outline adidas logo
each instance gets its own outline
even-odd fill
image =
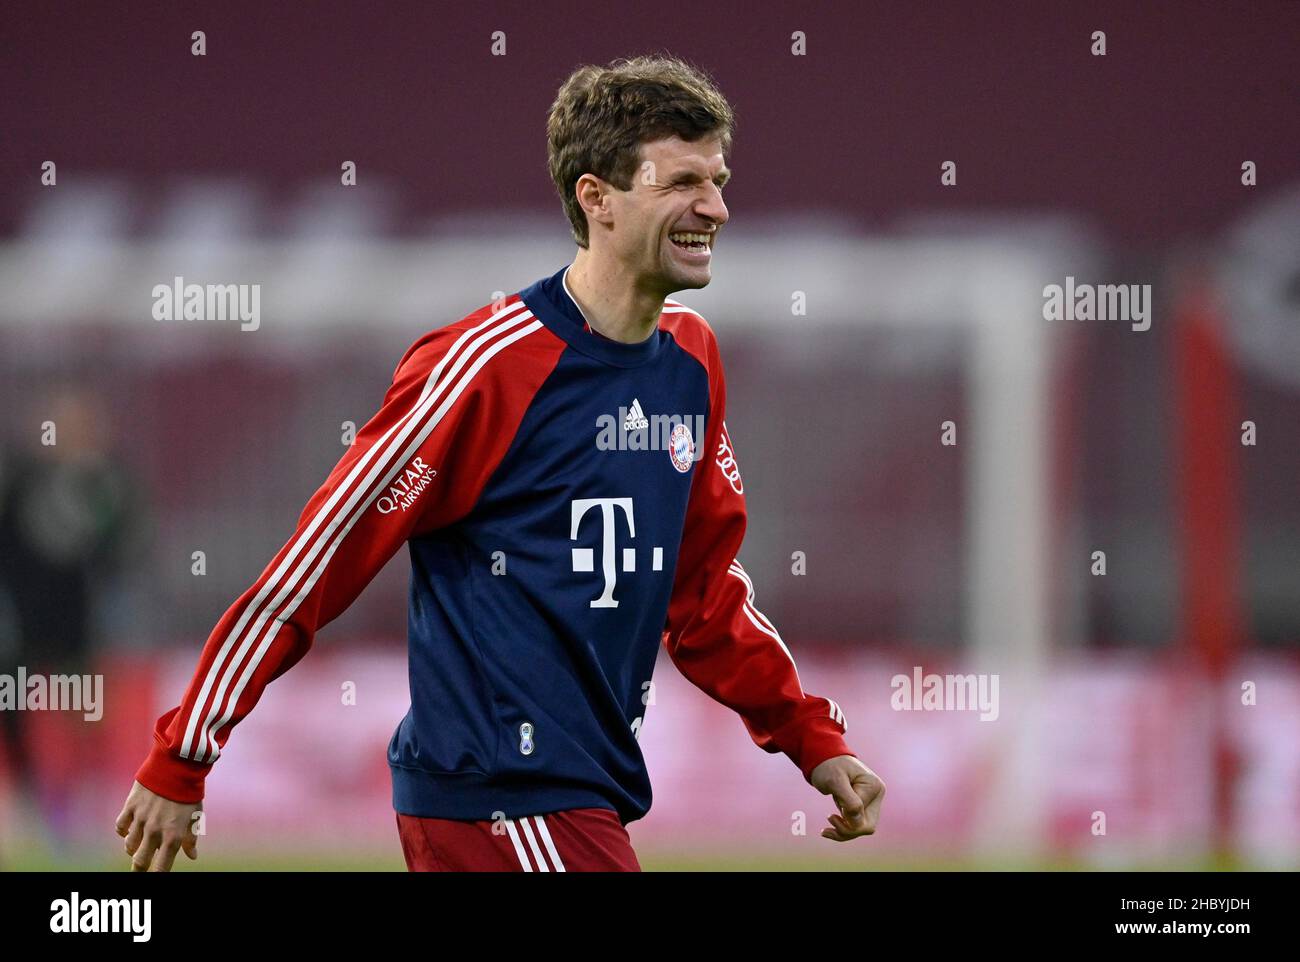
[[[643,412],[638,399],[634,398],[632,403],[626,414],[623,423],[623,430],[627,431],[636,430],[643,430],[647,428],[649,423]]]

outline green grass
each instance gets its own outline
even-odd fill
[[[1032,862],[973,860],[924,857],[910,860],[898,858],[852,860],[749,855],[727,852],[689,854],[648,850],[638,852],[638,858],[645,871],[711,871],[744,872],[781,871],[1019,871],[1095,871],[1099,867],[1070,858]],[[179,855],[176,864],[176,871],[262,872],[291,871],[349,872],[406,871],[400,854],[346,853],[268,853],[264,850],[246,853],[202,852],[197,863]],[[7,853],[0,864],[3,871],[128,871],[129,861],[124,853],[119,857],[76,854],[63,855],[35,846]],[[1106,867],[1128,871],[1232,871],[1252,868],[1230,859],[1178,862],[1144,863]]]

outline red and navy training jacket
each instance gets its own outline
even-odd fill
[[[822,760],[851,752],[844,740],[845,718],[835,702],[805,692],[789,650],[770,621],[755,607],[753,585],[737,558],[747,524],[743,484],[725,424],[725,384],[715,334],[700,315],[669,299],[651,338],[631,345],[593,333],[566,289],[566,269],[420,338],[401,359],[382,405],[307,504],[290,539],[212,630],[181,703],[157,720],[154,746],[135,778],[151,791],[182,803],[201,800],[206,776],[236,725],[253,709],[267,685],[305,655],[319,629],[341,614],[404,542],[411,555],[408,632],[411,705],[388,746],[395,810],[409,815],[467,819],[512,818],[578,807],[612,808],[626,824],[649,811],[652,791],[637,736],[643,722],[659,643],[690,682],[739,714],[758,747],[790,756],[806,779]]]

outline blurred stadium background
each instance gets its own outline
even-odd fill
[[[288,536],[303,504],[341,454],[342,423],[371,416],[404,349],[418,336],[566,264],[573,251],[545,171],[544,111],[572,66],[662,48],[710,69],[739,112],[730,213],[709,289],[680,295],[715,325],[727,359],[731,427],[752,516],[743,559],[809,690],[834,697],[847,713],[850,743],[890,786],[880,835],[841,847],[818,838],[829,807],[785,759],[757,751],[737,718],[690,687],[663,657],[641,739],[656,791],[651,814],[628,829],[646,868],[1298,867],[1300,843],[1300,140],[1295,115],[1300,8],[1292,4],[1091,4],[1085,13],[1016,3],[1004,19],[961,4],[894,5],[850,12],[712,5],[697,18],[599,6],[409,9],[320,3],[307,8],[65,5],[11,14],[4,80],[0,250],[0,667],[104,674],[103,720],[56,712],[0,712],[0,868],[126,868],[112,825],[158,716],[179,698],[210,628]],[[238,729],[209,783],[200,867],[401,868],[383,749],[407,706],[404,642],[408,561],[403,551]],[[180,276],[188,282],[261,284],[261,325],[153,320],[151,289]],[[891,677],[914,670],[999,674],[1000,714],[892,711]],[[1043,287],[1066,280],[1153,285],[1153,323],[1043,321]],[[957,186],[940,186],[940,163],[957,162]],[[45,420],[59,424],[58,446],[39,444]],[[790,56],[792,31],[807,33],[808,55]],[[192,30],[206,31],[207,55],[190,55]],[[507,56],[491,56],[492,31],[506,31]],[[1107,56],[1088,54],[1097,29],[1107,31]],[[339,184],[344,161],[357,163],[357,186]],[[957,445],[940,445],[942,422],[956,424]],[[357,683],[357,705],[340,704],[344,681]],[[1259,186],[1242,185],[1243,162],[1256,164]],[[1107,574],[1092,575],[1093,551],[1106,552]],[[57,185],[41,185],[44,162],[57,164]]]

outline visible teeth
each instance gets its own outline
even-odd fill
[[[701,244],[708,245],[711,235],[699,233],[675,233],[670,235],[670,239],[677,243],[688,244]]]

